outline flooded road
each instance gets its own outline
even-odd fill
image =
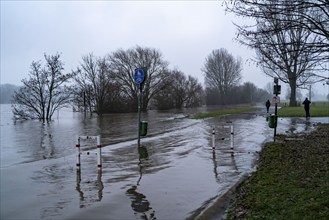
[[[201,120],[190,119],[186,116],[194,112],[161,112],[151,111],[142,115],[142,119],[148,121],[148,135],[140,140],[142,147],[137,147],[137,114],[112,114],[100,117],[85,117],[80,113],[74,113],[68,110],[59,112],[53,123],[46,125],[33,121],[14,123],[10,120],[10,109],[2,104],[1,109],[1,219],[155,219],[182,219],[199,217],[237,182],[255,169],[255,161],[263,143],[273,139],[273,130],[268,128],[262,108],[252,113]],[[76,156],[75,135],[101,135],[102,153],[102,171],[97,170],[97,152],[96,143],[90,141],[82,142],[81,173],[76,173]],[[278,133],[296,132],[302,130],[311,130],[316,122],[329,119],[315,119],[307,123],[303,120],[280,119]],[[234,156],[231,156],[230,125],[234,127]],[[214,150],[212,144],[212,130],[216,130]]]

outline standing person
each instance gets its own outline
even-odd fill
[[[267,99],[266,104],[267,113],[269,113],[269,109],[271,104],[269,100],[268,101]]]
[[[302,104],[304,105],[304,109],[306,114],[306,118],[310,118],[310,103],[312,102],[307,99],[309,98],[305,98],[305,99]]]

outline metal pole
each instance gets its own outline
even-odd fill
[[[276,90],[275,93],[276,97],[275,110],[275,119],[274,124],[275,122],[274,129],[274,141],[276,136],[277,121],[277,104],[278,90],[278,81],[275,82],[276,86]]]
[[[76,166],[77,172],[80,172],[80,166],[81,168],[80,159],[80,140],[79,136],[77,136],[76,141],[77,155],[77,159]]]
[[[141,124],[140,126],[141,118],[141,87],[139,84],[138,93],[138,148],[140,145],[140,134]]]
[[[98,165],[97,163],[98,170],[101,170],[102,168],[101,153],[101,148],[100,139],[100,135],[97,136],[97,141],[98,155],[97,154],[98,158]]]
[[[234,136],[233,123],[231,126],[231,132],[230,137],[231,141],[230,139],[231,143],[230,141],[231,145],[231,156],[234,156]]]
[[[213,127],[212,134],[212,148],[214,151],[215,147],[215,130]]]

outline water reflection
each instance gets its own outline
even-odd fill
[[[213,165],[213,171],[215,179],[218,183],[225,181],[225,177],[222,176],[227,172],[229,173],[239,171],[236,163],[235,152],[236,148],[234,145],[234,132],[231,126],[232,121],[228,122],[224,123],[220,123],[213,127],[211,139],[212,145],[212,157],[211,157]]]
[[[52,127],[48,124],[43,124],[41,128],[40,137],[41,135],[40,142],[41,152],[40,152],[43,159],[49,159],[54,157],[55,153],[55,146],[53,138],[53,134]]]
[[[223,157],[226,157],[224,156],[218,158],[223,160],[222,162],[218,162],[218,160],[216,154],[216,149],[213,149],[212,152],[213,170],[216,182],[220,182],[220,175],[218,171],[218,167],[221,166],[226,166],[224,165],[231,167],[230,171],[238,171],[238,169],[234,155],[232,157],[232,152],[226,154],[230,154],[231,161],[227,163],[224,162],[229,159]],[[222,151],[218,153],[223,153]]]
[[[287,123],[288,127],[286,129],[285,133],[292,134],[294,134],[305,131],[306,132],[310,131],[314,129],[314,123],[316,123],[316,120],[311,118],[311,119],[298,118],[296,117],[297,118],[292,118],[286,119],[286,122],[284,121],[281,122],[283,123]]]
[[[147,199],[146,196],[141,193],[137,192],[137,187],[138,186],[134,185],[129,189],[127,190],[126,194],[130,197],[132,201],[131,206],[133,210],[135,215],[139,217],[141,219],[156,219],[155,214],[155,209],[154,211],[150,205],[150,203]]]
[[[214,166],[214,171],[215,179],[218,183],[219,180],[217,168],[218,164],[217,166],[216,152],[214,148],[212,151],[212,158]]]
[[[139,164],[138,162],[140,176],[138,180],[137,181],[136,185],[131,186],[126,192],[126,195],[128,195],[132,201],[131,206],[133,210],[135,215],[141,219],[156,219],[155,214],[155,212],[150,205],[150,203],[147,199],[145,195],[137,191],[137,185],[138,187],[142,178],[144,166],[144,162],[149,159],[148,158],[148,154],[147,149],[145,146],[140,146],[139,148],[138,146],[139,160]]]
[[[102,170],[98,170],[97,180],[95,181],[86,181],[82,183],[81,180],[81,172],[77,172],[76,175],[76,183],[77,181],[76,189],[79,195],[80,201],[80,208],[81,208],[85,207],[85,203],[88,203],[88,201],[85,201],[88,199],[93,202],[97,202],[102,200],[103,196],[103,192],[104,186],[102,180]],[[97,190],[97,199],[93,199],[95,198],[95,194],[89,195],[87,194],[91,192],[91,191],[95,192],[93,191]],[[86,189],[83,190],[82,188],[82,184],[83,184],[86,183]]]

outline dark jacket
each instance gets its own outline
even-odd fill
[[[311,101],[307,100],[309,99],[307,98],[303,101],[302,105],[303,104],[305,109],[309,109]]]
[[[269,100],[267,100],[266,103],[266,107],[270,107],[271,104]]]

